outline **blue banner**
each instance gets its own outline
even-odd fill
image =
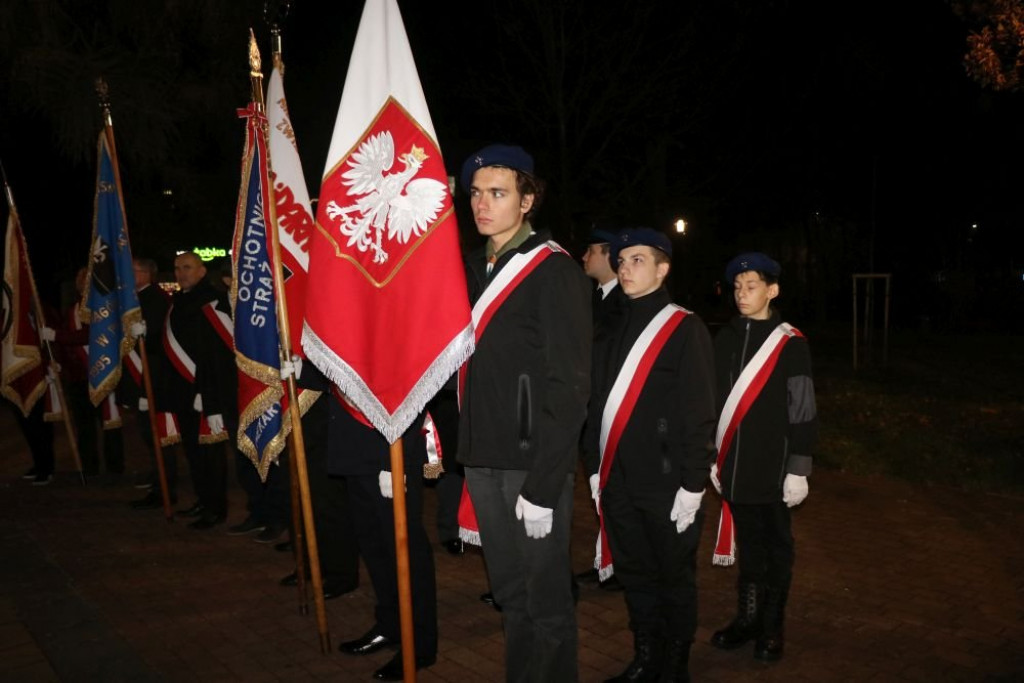
[[[119,183],[105,133],[101,133],[98,146],[98,165],[94,212],[94,221],[84,305],[82,309],[83,322],[89,324],[88,377],[90,401],[98,406],[116,386],[121,376],[122,359],[133,349],[135,341],[130,332],[132,324],[141,320],[141,313],[136,292],[132,258]]]

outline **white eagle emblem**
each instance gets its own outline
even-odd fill
[[[427,157],[423,149],[414,145],[409,152],[397,157],[406,167],[396,173],[386,174],[395,162],[394,142],[390,131],[384,131],[365,140],[347,162],[352,167],[342,175],[344,185],[350,187],[349,194],[357,197],[354,204],[342,208],[333,200],[326,205],[326,213],[331,219],[341,219],[340,231],[348,238],[347,246],[355,246],[362,252],[372,249],[374,263],[385,263],[389,256],[382,246],[382,236],[386,225],[388,239],[406,243],[413,237],[421,235],[437,217],[443,206],[447,185],[431,178],[413,179]]]

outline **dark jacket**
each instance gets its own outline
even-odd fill
[[[155,398],[161,393],[163,385],[163,332],[166,315],[172,298],[157,285],[151,284],[138,291],[137,294],[143,319],[146,325],[145,347],[150,374]],[[145,386],[137,383],[128,369],[124,367],[117,391],[118,400],[123,404],[134,408],[138,404],[138,399],[146,397]],[[127,365],[131,362],[126,359],[123,365]],[[139,346],[134,350],[139,351]]]
[[[700,317],[690,312],[673,332],[656,358],[620,439],[613,466],[620,471],[632,496],[663,498],[681,487],[693,493],[705,490],[714,454],[713,433],[715,421],[713,358],[710,334]],[[589,474],[598,473],[600,456],[599,443],[602,416],[609,393],[629,352],[640,335],[656,314],[672,301],[664,288],[637,299],[629,300],[615,327],[599,335],[595,343],[594,394],[584,438],[585,460]]]
[[[771,375],[739,426],[719,475],[725,498],[731,502],[754,504],[781,501],[783,481],[787,473],[805,476],[810,475],[812,466],[811,450],[816,439],[818,426],[809,345],[804,337],[793,337],[786,344]],[[718,388],[718,406],[720,411],[740,373],[781,320],[774,308],[766,321],[736,316],[716,334],[714,342]]]
[[[554,508],[564,488],[566,477],[574,471],[579,433],[585,418],[589,394],[592,333],[589,281],[572,258],[560,252],[550,255],[515,288],[495,313],[468,363],[467,380],[461,398],[458,459],[465,466],[529,471],[521,493],[525,499],[541,507]],[[546,232],[538,232],[500,258],[488,279],[484,249],[477,250],[467,258],[467,282],[473,304],[514,255],[529,251],[551,238]]]

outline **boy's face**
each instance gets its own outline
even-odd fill
[[[470,189],[471,203],[474,219],[480,234],[490,237],[495,247],[499,248],[515,235],[533,204],[533,195],[519,195],[516,184],[516,173],[512,169],[497,167],[484,167],[475,171]]]
[[[778,283],[768,285],[756,271],[746,271],[736,276],[734,283],[734,297],[739,311],[742,316],[758,320],[768,319],[770,312],[770,302],[779,295]]]
[[[654,248],[644,245],[638,245],[622,249],[619,253],[618,277],[623,291],[629,298],[634,299],[644,296],[653,292],[661,286],[669,270],[669,263],[658,263],[655,257]]]

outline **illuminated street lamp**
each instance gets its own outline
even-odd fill
[[[682,235],[686,235],[687,223],[683,218],[679,218],[674,222],[675,229],[677,234]]]

